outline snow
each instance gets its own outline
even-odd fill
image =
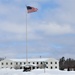
[[[55,60],[58,61],[56,59],[52,58],[29,58],[28,61],[43,61],[51,60]],[[18,61],[18,62],[22,61],[26,61],[26,59],[9,59],[12,61]],[[37,59],[38,60],[36,60],[36,59]]]
[[[75,71],[66,71],[54,70],[46,69],[45,72],[44,74],[44,69],[39,69],[35,70],[37,69],[27,72],[23,72],[23,70],[19,70],[11,69],[0,69],[0,75],[75,75]]]

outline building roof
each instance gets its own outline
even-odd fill
[[[29,62],[34,61],[44,61],[51,60],[55,60],[58,61],[56,59],[52,58],[29,58],[28,60]],[[12,61],[23,62],[24,61],[25,63],[26,59],[9,59]]]

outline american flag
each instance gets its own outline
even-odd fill
[[[39,9],[29,6],[27,6],[27,12],[30,13],[35,12]]]

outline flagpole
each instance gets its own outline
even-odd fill
[[[28,46],[27,43],[28,45],[27,33],[27,8],[26,10],[26,64],[28,64]]]
[[[28,39],[27,34],[27,13],[35,12],[39,9],[32,7],[26,5],[27,8],[26,13],[26,64],[28,64],[28,40],[27,37]],[[28,10],[29,10],[29,11],[28,12]]]

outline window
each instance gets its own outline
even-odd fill
[[[7,61],[6,64],[7,65],[8,65]]]
[[[57,62],[54,63],[57,64]]]
[[[41,63],[42,65],[42,62]]]
[[[35,67],[32,68],[35,69]]]
[[[51,70],[53,68],[51,65]]]
[[[26,64],[25,61],[24,64]]]
[[[10,64],[12,65],[12,61]]]
[[[37,63],[38,65],[38,62]]]
[[[48,64],[48,62],[45,63]]]
[[[54,67],[57,68],[57,66]]]
[[[19,68],[22,69],[22,67]]]
[[[48,68],[48,66],[45,67]]]
[[[3,63],[2,64],[3,66]]]
[[[9,68],[12,69],[12,67]]]
[[[33,64],[35,64],[34,61]]]
[[[52,65],[52,62],[51,63]]]
[[[28,62],[29,64],[31,63],[29,62]]]
[[[16,65],[18,65],[18,62],[16,62]]]
[[[23,62],[20,62],[20,66],[22,63]]]

